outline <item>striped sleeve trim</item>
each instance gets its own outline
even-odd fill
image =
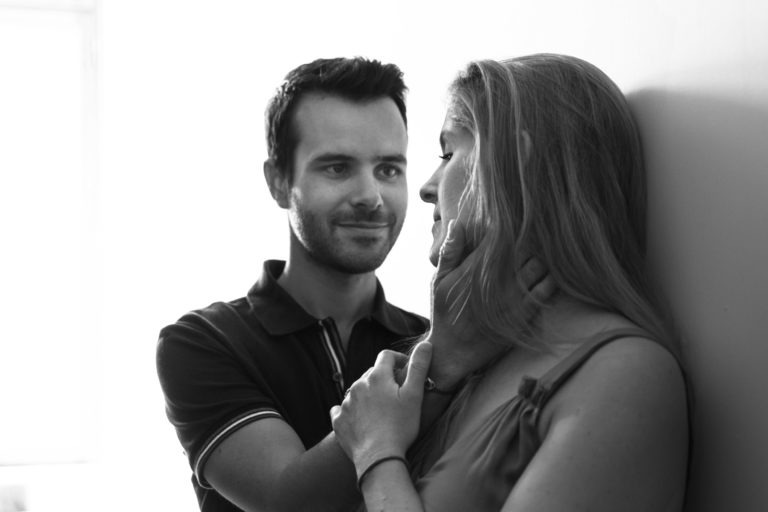
[[[255,411],[251,411],[237,417],[214,434],[205,444],[196,459],[194,465],[194,474],[200,486],[206,489],[213,489],[203,476],[203,469],[210,455],[220,442],[237,430],[252,422],[267,418],[275,418],[282,419],[282,416],[276,411],[272,409],[262,409]]]

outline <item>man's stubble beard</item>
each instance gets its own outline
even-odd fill
[[[352,239],[345,237],[335,237],[334,233],[338,230],[334,226],[334,222],[340,218],[348,218],[354,216],[354,214],[321,218],[295,204],[290,214],[291,235],[304,249],[308,256],[323,265],[342,273],[351,274],[360,274],[374,271],[382,265],[398,237],[402,227],[402,220],[395,218],[393,214],[389,217],[392,221],[388,234],[383,242],[376,238],[359,237]],[[379,249],[372,248],[375,244]]]

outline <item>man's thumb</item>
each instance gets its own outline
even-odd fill
[[[404,383],[404,387],[416,389],[423,389],[424,383],[427,377],[431,361],[433,348],[431,343],[427,341],[421,341],[416,346],[410,356],[406,378]]]

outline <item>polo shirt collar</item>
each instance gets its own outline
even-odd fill
[[[405,312],[387,302],[385,296],[381,283],[377,280],[377,286],[371,318],[388,330],[403,337],[411,337],[423,334],[425,327],[422,318],[407,314]]]
[[[268,260],[264,262],[262,275],[248,293],[248,301],[253,312],[270,335],[283,335],[299,331],[313,325],[317,325],[320,319],[315,318],[303,309],[277,282],[285,267],[285,261],[279,260]],[[380,283],[377,278],[376,294],[374,300],[373,310],[370,318],[389,331],[405,337],[420,334],[424,327],[414,318],[407,315],[397,308],[386,302],[385,294]]]

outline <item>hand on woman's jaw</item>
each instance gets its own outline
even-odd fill
[[[467,290],[460,289],[460,278],[469,271],[481,256],[478,249],[467,254],[464,229],[461,224],[451,220],[447,236],[441,249],[436,273],[432,283],[432,325],[427,337],[434,347],[431,366],[429,375],[440,389],[451,389],[457,386],[464,377],[495,359],[510,348],[510,344],[482,336],[476,322],[472,318],[470,306],[467,302]],[[510,278],[507,293],[509,307],[518,309],[514,315],[522,320],[529,320],[538,314],[541,304],[552,296],[556,289],[554,281],[544,266],[534,258],[530,258],[519,271],[520,279]]]

